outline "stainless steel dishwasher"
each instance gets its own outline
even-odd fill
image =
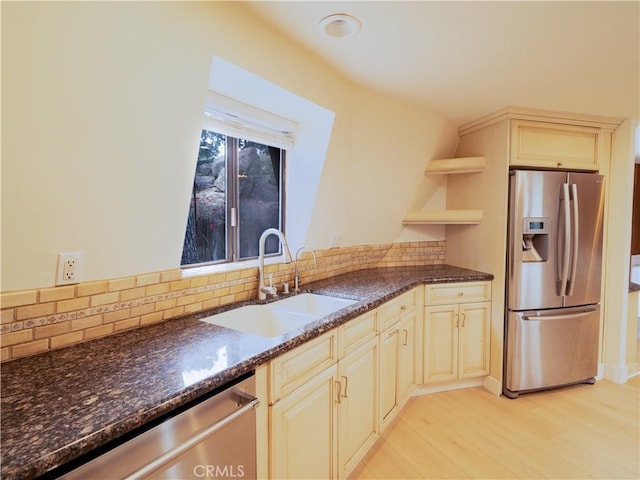
[[[110,479],[174,479],[178,480],[212,478],[223,479],[232,478],[256,479],[256,418],[255,409],[260,401],[256,398],[255,376],[251,375],[176,415],[163,419],[160,423],[90,460],[59,477],[66,480],[77,479],[87,480]]]

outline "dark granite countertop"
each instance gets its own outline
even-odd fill
[[[633,292],[640,291],[640,284],[632,282],[630,282],[629,285],[629,293]]]
[[[258,337],[199,321],[199,319],[229,308],[219,309],[173,320],[34,356],[3,363],[1,369],[1,476],[4,480],[34,478],[70,461],[112,440],[217,388],[279,355],[359,315],[420,284],[484,280],[492,280],[492,275],[451,266],[405,267],[362,270],[307,285],[306,291],[359,300],[359,302],[293,333],[275,338]]]

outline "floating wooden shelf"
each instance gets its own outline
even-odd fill
[[[434,210],[412,211],[407,212],[402,223],[406,225],[413,224],[477,224],[481,222],[482,218],[482,210],[476,209],[464,210]]]
[[[429,224],[479,224],[482,219],[482,210],[476,209],[466,209],[464,210],[433,210],[411,211],[407,212],[402,223],[406,225]],[[429,161],[424,171],[424,175],[433,174],[447,174],[470,173],[480,172],[486,167],[486,157],[482,156],[475,157],[466,157],[443,159],[434,159]]]
[[[446,174],[469,173],[481,172],[485,167],[486,163],[486,159],[483,155],[477,157],[465,157],[445,159],[432,159],[427,165],[424,172],[426,174]]]

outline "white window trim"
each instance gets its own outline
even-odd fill
[[[293,148],[295,144],[295,133],[297,129],[297,123],[293,121],[213,91],[208,91],[204,115],[204,128],[226,135],[270,145],[287,150]]]

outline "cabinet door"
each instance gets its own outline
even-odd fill
[[[489,372],[489,351],[490,333],[491,303],[487,302],[477,303],[460,305],[459,315],[460,319],[459,337],[459,350],[460,354],[459,363],[459,378],[467,378],[487,375]]]
[[[378,374],[378,339],[374,338],[357,350],[340,360],[338,366],[338,380],[340,384],[338,411],[338,478],[345,478],[363,457],[376,440],[378,436],[377,420]]]
[[[512,120],[511,151],[510,165],[548,168],[590,170],[594,171],[598,170],[599,162],[599,144],[600,136],[598,128],[573,125],[565,125],[532,121]]]
[[[416,312],[404,318],[400,323],[398,327],[398,343],[399,347],[398,356],[397,379],[397,403],[400,408],[411,394],[415,386],[416,372],[417,368],[416,361],[417,340],[416,336],[417,320]]]
[[[337,366],[334,365],[273,405],[270,409],[271,438],[270,455],[270,478],[279,479],[337,479],[336,451],[337,437],[336,411],[338,398]]]
[[[389,418],[398,405],[397,390],[397,380],[399,353],[399,344],[398,339],[399,331],[398,327],[394,326],[381,333],[380,338],[380,380],[379,391],[380,413],[380,429],[383,430]]]
[[[458,305],[453,305],[425,307],[424,330],[424,343],[425,347],[424,360],[424,383],[456,379],[458,370]]]

